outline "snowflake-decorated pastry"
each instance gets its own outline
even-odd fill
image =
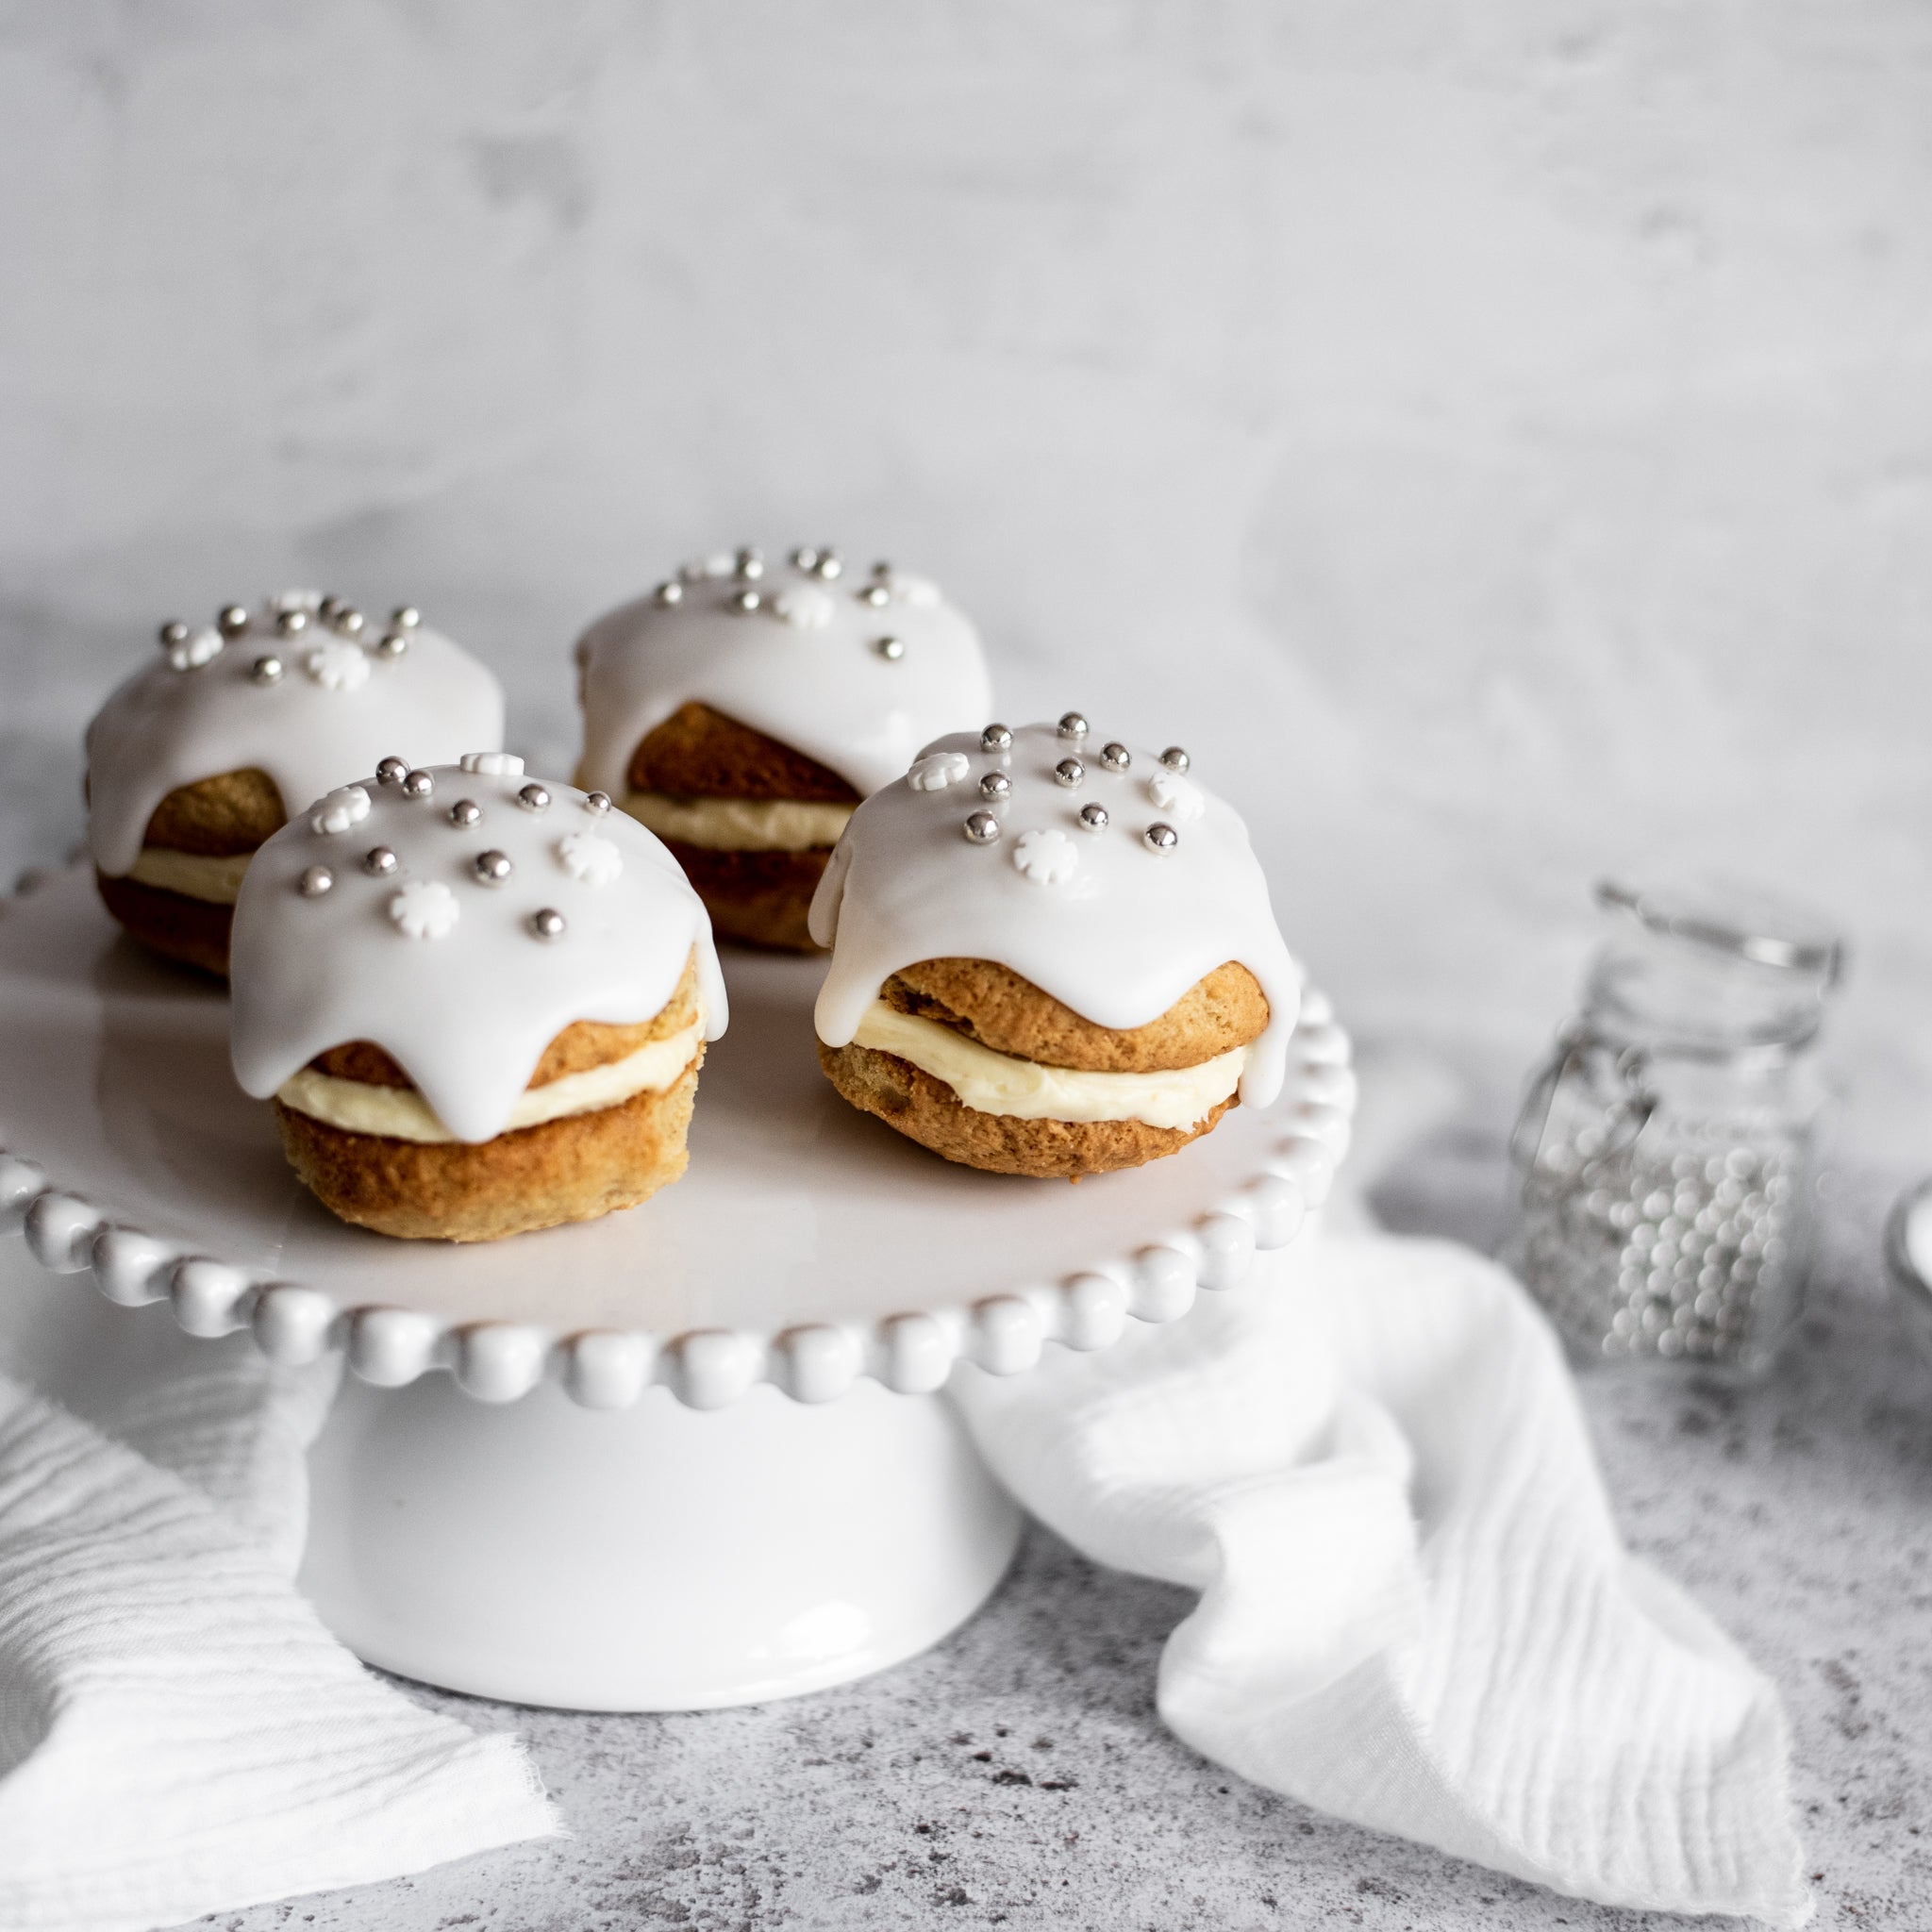
[[[525,779],[521,762],[488,754],[440,766],[391,771],[338,793],[265,841],[244,878],[234,918],[232,1046],[237,1076],[247,1092],[273,1100],[285,1148],[299,1175],[334,1213],[390,1235],[475,1241],[597,1215],[641,1201],[684,1170],[686,1133],[706,1041],[723,1032],[726,1007],[703,905],[658,839],[599,800],[563,785]]]
[[[812,933],[834,956],[815,1010],[823,1067],[846,1100],[947,1158],[1001,1173],[1077,1177],[1169,1155],[1212,1127],[1229,1105],[1268,1106],[1280,1090],[1301,979],[1274,924],[1266,886],[1239,816],[1187,774],[1190,759],[1177,746],[1158,755],[1116,739],[1097,743],[1085,716],[1070,712],[1057,724],[958,733],[934,743],[900,782],[877,791],[857,809],[813,902]],[[948,782],[931,785],[924,774],[946,759]]]
[[[705,898],[724,936],[808,950],[806,910],[829,852],[860,797],[901,774],[926,741],[986,709],[991,698],[975,630],[930,580],[883,565],[852,570],[832,547],[814,543],[770,555],[751,546],[710,555],[591,626],[577,645],[586,733],[579,780],[603,791],[665,839]]]

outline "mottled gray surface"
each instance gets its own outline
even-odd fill
[[[933,1653],[867,1682],[788,1704],[672,1718],[558,1715],[418,1692],[468,1723],[525,1736],[577,1835],[469,1860],[416,1878],[208,1921],[236,1932],[311,1923],[337,1932],[616,1932],[643,1928],[1032,1926],[1072,1932],[1346,1925],[1384,1932],[1443,1928],[1641,1927],[1690,1923],[1587,1907],[1305,1811],[1205,1762],[1164,1733],[1151,1703],[1162,1639],[1191,1603],[1187,1592],[1095,1569],[1048,1534],[1035,1530],[1008,1583],[976,1620]],[[1921,1932],[1932,1917],[1932,1370],[1905,1351],[1874,1259],[1889,1176],[1839,1195],[1812,1313],[1775,1379],[1746,1393],[1704,1381],[1600,1375],[1584,1384],[1609,1481],[1631,1542],[1695,1591],[1782,1687],[1795,1731],[1795,1787],[1824,1927]],[[1480,1234],[1497,1185],[1493,1142],[1447,1138],[1382,1193],[1391,1220]]]

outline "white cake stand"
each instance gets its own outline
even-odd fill
[[[942,1162],[844,1105],[819,1074],[809,1010],[822,968],[806,958],[730,957],[731,1027],[703,1070],[687,1177],[638,1210],[481,1247],[393,1241],[335,1222],[297,1186],[281,1157],[269,1111],[233,1085],[221,991],[149,958],[106,918],[86,872],[71,869],[0,911],[0,1207],[50,1271],[91,1274],[109,1300],[131,1307],[165,1299],[190,1335],[216,1337],[247,1327],[272,1360],[305,1364],[341,1348],[353,1373],[314,1451],[305,1588],[336,1632],[366,1660],[449,1688],[527,1703],[611,1710],[696,1708],[798,1693],[863,1674],[923,1650],[976,1609],[1010,1561],[1020,1523],[939,1393],[954,1373],[1027,1371],[1048,1344],[1101,1349],[1133,1321],[1166,1322],[1245,1275],[1255,1251],[1291,1241],[1345,1152],[1355,1091],[1347,1041],[1319,993],[1307,996],[1284,1100],[1269,1110],[1233,1108],[1215,1132],[1168,1160],[1073,1187],[981,1174]]]

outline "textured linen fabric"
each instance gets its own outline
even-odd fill
[[[291,1583],[307,1519],[303,1456],[334,1390],[335,1364],[293,1373],[271,1368],[242,1337],[214,1344],[175,1335],[162,1309],[135,1316],[105,1307],[74,1281],[29,1286],[17,1246],[0,1267],[8,1301],[0,1351],[17,1374],[0,1375],[0,1924],[10,1932],[132,1932],[291,1894],[385,1878],[559,1827],[520,1744],[423,1711],[370,1674],[325,1630]],[[20,1378],[30,1374],[42,1387],[86,1386],[88,1422]]]
[[[1559,1347],[1515,1281],[1459,1246],[1365,1233],[1324,1232],[1258,1261],[1248,1285],[1095,1356],[1053,1353],[1036,1372],[1008,1379],[963,1374],[955,1384],[982,1451],[1024,1505],[1098,1562],[1198,1589],[1201,1599],[1164,1647],[1158,1705],[1170,1727],[1203,1755],[1303,1803],[1577,1896],[1614,1906],[1743,1915],[1792,1928],[1812,1915],[1789,1798],[1786,1724],[1775,1690],[1685,1596],[1621,1547]]]

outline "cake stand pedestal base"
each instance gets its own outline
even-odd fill
[[[907,1396],[863,1382],[837,1401],[808,1407],[763,1385],[724,1409],[695,1411],[658,1387],[629,1410],[587,1411],[547,1383],[508,1407],[480,1404],[435,1373],[401,1389],[373,1389],[349,1376],[310,1457],[311,1520],[300,1584],[331,1629],[364,1660],[432,1685],[510,1702],[603,1711],[682,1710],[739,1705],[808,1692],[871,1674],[926,1649],[969,1617],[994,1590],[1017,1548],[1022,1517],[987,1471],[943,1395]]]

